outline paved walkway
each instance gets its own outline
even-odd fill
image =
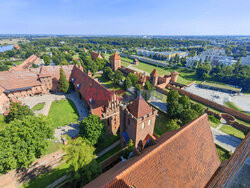
[[[216,144],[228,151],[232,153],[233,153],[238,146],[241,142],[242,140],[233,136],[227,134],[215,128],[211,127],[211,129],[213,136],[215,144]]]

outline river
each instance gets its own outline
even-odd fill
[[[5,46],[0,46],[0,52],[4,52],[5,51],[10,50],[15,46],[13,45],[9,45]]]

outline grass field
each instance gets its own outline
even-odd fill
[[[53,101],[48,116],[52,119],[53,125],[54,129],[55,128],[69,124],[78,121],[78,112],[74,104],[71,100],[67,99],[63,99],[65,100]]]
[[[241,131],[231,126],[227,125],[223,125],[220,129],[222,131],[230,135],[237,137],[241,139],[244,139],[245,137],[244,133]]]
[[[133,63],[133,60],[129,58],[121,57],[121,60],[127,61]]]
[[[119,133],[116,135],[108,136],[106,135],[104,139],[101,143],[97,144],[95,153],[99,153],[100,152],[117,141],[120,139],[120,135]]]
[[[112,149],[111,150],[100,157],[99,158],[98,157],[96,161],[99,163],[103,162],[105,160],[114,154],[118,152],[122,149],[120,144],[118,145]]]
[[[0,115],[0,131],[3,130],[6,125],[4,118],[4,116],[2,115]]]
[[[47,155],[57,151],[61,149],[62,143],[58,142],[54,142],[54,140],[49,140],[49,144],[46,152],[45,155]]]
[[[32,109],[33,111],[37,111],[43,109],[45,104],[45,102],[41,103],[39,103],[35,105]]]
[[[109,89],[111,89],[115,91],[122,90],[123,90],[123,88],[116,84],[114,84],[111,80],[107,80],[100,74],[98,74],[94,76],[94,78],[98,78],[98,81],[104,86]]]
[[[131,64],[123,61],[122,62],[121,60],[121,65],[125,67],[127,67]]]
[[[21,187],[25,188],[43,188],[51,184],[55,181],[61,177],[65,175],[69,172],[69,165],[64,162],[62,164],[57,167],[53,169],[48,171],[48,172],[41,174],[39,176],[32,180],[26,183]]]
[[[246,112],[245,111],[241,109],[232,102],[228,101],[229,102],[225,102],[225,106],[233,109],[243,113],[247,115],[250,115],[250,113]]]
[[[238,92],[242,91],[241,90],[241,89],[233,87],[229,85],[225,84],[209,82],[203,82],[202,84],[209,86],[215,87],[219,88],[232,90]]]
[[[228,160],[230,157],[231,156],[230,153],[219,146],[216,145],[216,149],[220,160],[221,162],[225,160]]]

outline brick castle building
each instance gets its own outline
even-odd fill
[[[119,70],[117,69],[121,68],[121,58],[116,52],[112,57],[111,55],[110,61],[113,72],[114,71]]]

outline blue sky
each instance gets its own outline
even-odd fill
[[[250,35],[250,0],[156,0],[0,0],[0,34],[84,34],[99,35],[103,34],[108,35],[118,34],[133,35]]]

